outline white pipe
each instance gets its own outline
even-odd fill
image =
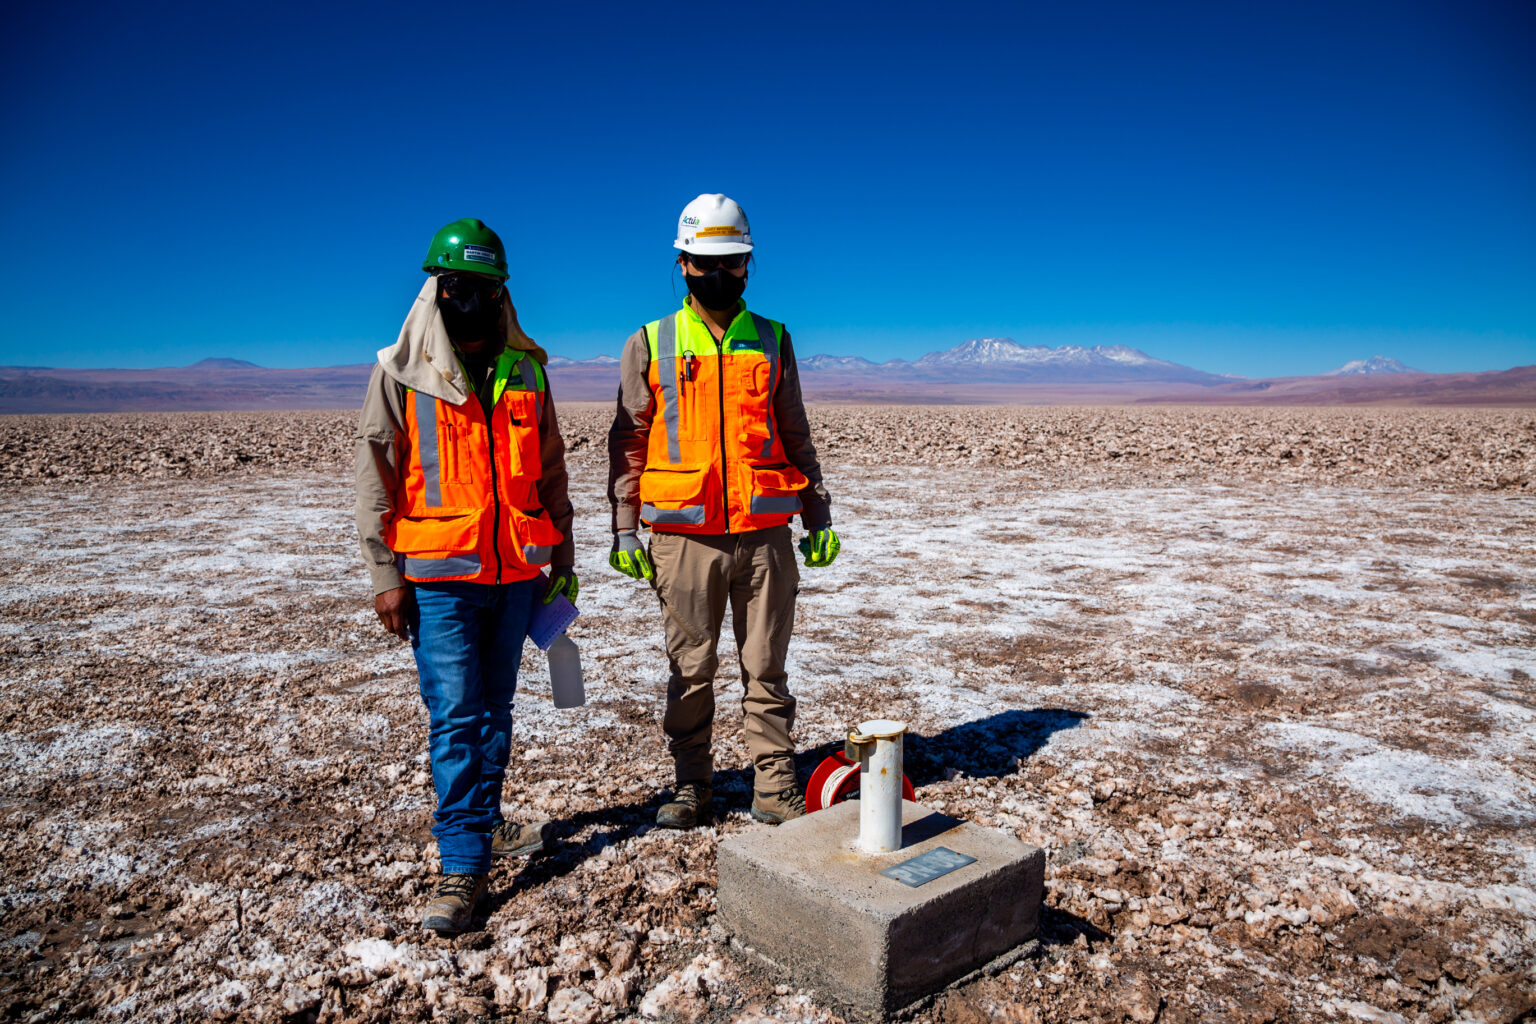
[[[860,809],[859,847],[867,853],[885,853],[900,850],[902,843],[902,796],[904,723],[890,720],[875,720],[861,723],[853,739],[861,748]]]

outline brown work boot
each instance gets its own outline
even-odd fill
[[[528,825],[521,825],[503,820],[493,829],[492,858],[517,857],[527,857],[547,851],[553,838],[554,821],[543,821]]]
[[[712,787],[705,782],[683,782],[676,785],[674,798],[659,809],[656,821],[658,826],[669,828],[684,829],[691,828],[708,818],[712,799]]]
[[[803,816],[806,812],[804,797],[797,787],[792,787],[772,794],[755,792],[750,810],[751,817],[758,821],[774,825]]]
[[[476,907],[487,891],[488,874],[453,873],[442,876],[433,895],[423,914],[422,927],[445,936],[464,931],[470,926]]]

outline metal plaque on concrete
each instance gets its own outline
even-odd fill
[[[975,862],[976,858],[964,855],[944,847],[937,847],[884,870],[879,873],[913,887],[917,887],[964,866]]]

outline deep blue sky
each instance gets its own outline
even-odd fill
[[[1497,369],[1536,359],[1536,4],[1455,3],[903,5],[743,4],[512,5],[30,4],[3,15],[0,286],[9,316],[0,336],[0,364],[172,366],[219,354],[277,367],[362,362],[393,339],[421,279],[419,264],[431,233],[449,219],[479,215],[503,235],[525,328],[554,352],[577,358],[616,352],[629,331],[675,306],[670,244],[680,206],[702,191],[726,191],[745,205],[760,247],[748,301],[791,326],[799,351],[910,358],[978,336],[1010,336],[1024,343],[1125,343],[1203,369],[1257,376],[1316,372],[1379,352],[1431,371]]]

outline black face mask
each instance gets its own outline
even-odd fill
[[[718,311],[730,310],[741,297],[746,285],[746,276],[738,277],[723,268],[718,267],[702,275],[696,276],[684,273],[684,280],[690,293],[697,302],[707,309]]]
[[[450,338],[460,341],[469,342],[484,340],[496,341],[501,310],[498,291],[493,295],[481,290],[475,290],[449,299],[439,294],[436,301]]]

